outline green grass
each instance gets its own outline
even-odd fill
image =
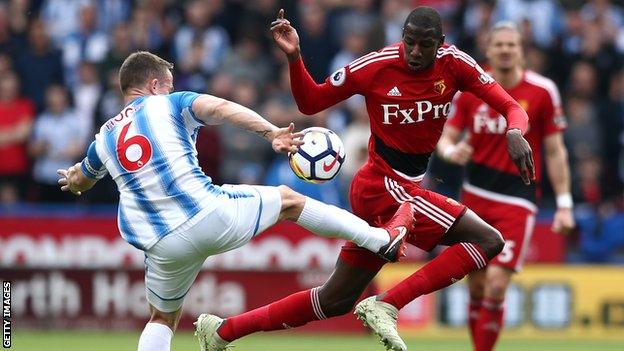
[[[33,331],[25,332],[16,331],[13,336],[13,351],[109,351],[136,350],[139,334],[135,332],[71,332],[59,331],[49,332]],[[383,347],[371,336],[340,336],[324,334],[304,335],[296,335],[288,333],[273,333],[248,337],[236,342],[234,351],[384,351]],[[595,341],[537,340],[531,341],[503,340],[496,350],[505,351],[618,351],[624,350],[624,341]],[[471,351],[470,342],[466,339],[438,340],[413,338],[405,340],[412,351]],[[194,351],[199,350],[197,343],[191,333],[180,332],[174,339],[172,351]]]

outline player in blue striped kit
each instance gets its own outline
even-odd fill
[[[122,237],[132,245],[145,252],[146,273],[145,278],[147,300],[150,304],[151,316],[139,340],[138,351],[169,351],[171,338],[179,319],[183,300],[207,257],[242,246],[263,230],[280,220],[292,220],[319,235],[344,238],[378,254],[389,261],[396,261],[402,252],[405,233],[413,230],[413,213],[410,204],[403,205],[385,228],[370,227],[366,222],[346,211],[303,196],[284,186],[274,187],[242,185],[217,186],[200,169],[196,156],[195,139],[199,128],[204,125],[228,122],[260,135],[270,142],[276,152],[294,152],[301,143],[292,123],[288,128],[278,128],[253,111],[235,103],[213,96],[188,92],[173,92],[172,64],[149,52],[137,52],[130,55],[121,66],[119,74],[121,87],[126,107],[103,125],[88,149],[84,160],[66,170],[58,170],[61,189],[78,195],[94,186],[98,179],[110,174],[117,184],[120,194],[118,224]]]

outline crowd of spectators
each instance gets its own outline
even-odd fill
[[[565,133],[573,174],[573,193],[577,203],[603,210],[622,207],[624,164],[624,1],[488,0],[316,0],[294,1],[262,0],[255,1],[233,0],[10,0],[0,2],[0,203],[72,201],[55,189],[56,171],[78,161],[99,126],[123,107],[116,79],[117,69],[128,54],[136,50],[149,50],[175,63],[175,89],[207,92],[244,104],[281,126],[293,120],[299,129],[314,125],[330,127],[343,137],[349,150],[341,181],[314,187],[297,181],[282,157],[277,157],[262,139],[229,126],[209,127],[201,130],[197,146],[202,167],[218,183],[285,183],[328,202],[346,206],[344,194],[352,174],[365,160],[368,134],[367,115],[359,96],[313,117],[300,115],[290,93],[287,65],[283,56],[272,43],[268,27],[280,7],[299,31],[304,59],[313,77],[320,82],[333,71],[365,53],[400,40],[403,21],[412,8],[419,5],[433,6],[442,14],[447,40],[482,62],[487,30],[495,21],[507,19],[517,22],[524,34],[526,66],[553,79],[561,91],[569,127]],[[80,200],[95,203],[114,203],[118,195],[109,179]],[[546,185],[545,203],[552,199]]]

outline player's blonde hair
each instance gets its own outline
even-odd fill
[[[502,30],[509,30],[517,33],[520,41],[520,45],[522,45],[522,34],[518,26],[515,22],[507,20],[503,20],[495,23],[490,29],[487,36],[487,43],[489,44],[494,34]]]

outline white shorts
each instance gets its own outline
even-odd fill
[[[225,185],[221,188],[226,192],[217,198],[219,205],[210,213],[193,225],[186,228],[182,226],[166,236],[145,252],[145,279],[147,301],[161,312],[174,312],[181,308],[184,298],[194,281],[207,257],[237,248],[247,243],[255,236],[277,222],[281,207],[281,197],[277,187],[240,185]]]

